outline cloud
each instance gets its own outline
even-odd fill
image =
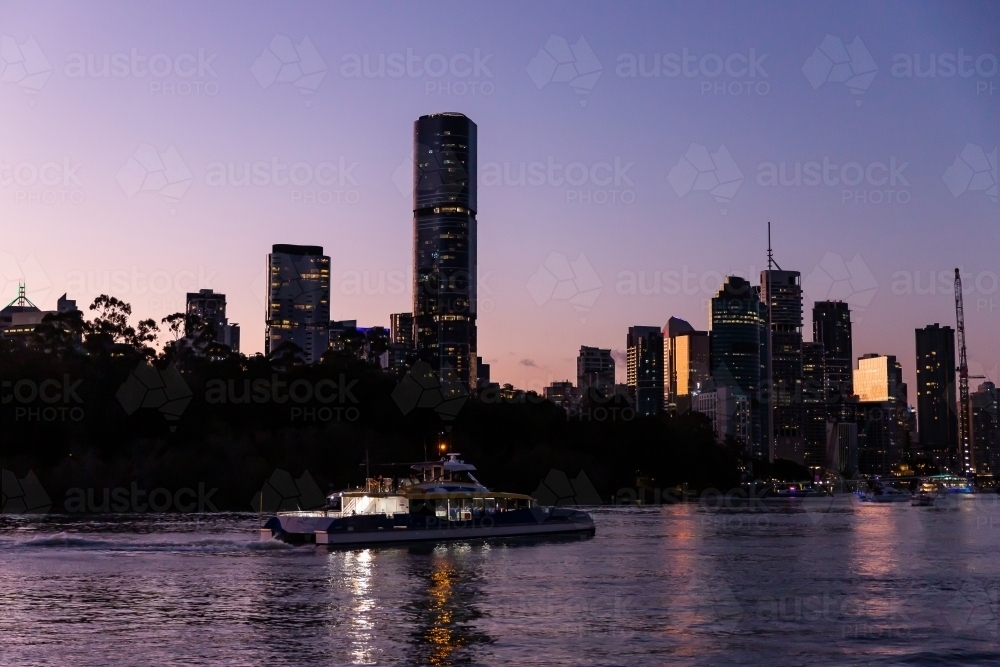
[[[531,367],[537,367],[537,364],[531,359],[526,359],[528,358],[524,359],[522,359],[519,363],[524,366]]]

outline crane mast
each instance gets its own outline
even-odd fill
[[[971,421],[970,412],[969,373],[968,369],[965,335],[963,298],[960,270],[956,267],[954,281],[959,357],[959,427],[958,432],[960,465],[964,474],[975,473],[975,464],[970,431]]]

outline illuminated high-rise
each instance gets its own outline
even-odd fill
[[[472,389],[477,385],[476,303],[477,293],[477,125],[463,114],[450,112],[422,116],[414,123],[414,177],[413,194],[414,270],[413,301],[414,343],[420,357],[430,363],[434,369]]]
[[[301,349],[308,364],[318,361],[329,345],[330,305],[330,258],[324,255],[322,246],[303,246],[287,244],[275,244],[267,258],[268,281],[265,344],[265,355],[274,352],[284,343],[291,343]]]

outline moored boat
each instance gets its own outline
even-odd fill
[[[886,503],[898,503],[907,502],[911,497],[909,493],[900,490],[890,485],[879,482],[875,482],[870,489],[859,493],[859,500],[863,502]]]
[[[922,480],[910,501],[912,506],[933,506],[938,499],[942,495],[940,488],[937,483],[925,479]]]
[[[327,499],[327,507],[321,510],[279,512],[261,527],[261,539],[276,539],[293,543],[315,543],[321,545],[346,545],[379,544],[524,536],[567,535],[594,535],[595,529],[591,514],[574,508],[541,507],[533,497],[521,494],[491,491],[472,475],[476,468],[460,459],[458,454],[450,453],[442,460],[415,464],[411,468],[413,475],[399,480],[384,478],[368,479],[364,488],[332,493]]]

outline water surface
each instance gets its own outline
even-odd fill
[[[844,496],[831,505],[720,509],[694,505],[596,509],[597,535],[592,539],[478,542],[355,550],[333,550],[257,542],[255,515],[50,517],[0,517],[0,665],[315,665],[370,664],[443,665],[850,664],[910,665],[999,664],[997,597],[1000,586],[1000,506],[997,495],[959,499],[941,508],[859,504]]]

